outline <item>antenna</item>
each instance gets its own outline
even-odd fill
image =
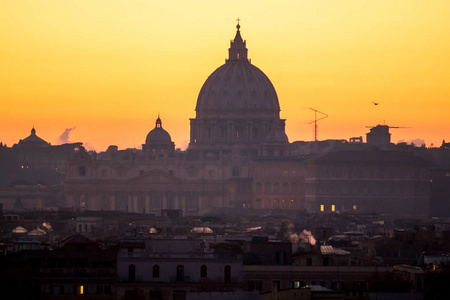
[[[315,120],[307,124],[311,124],[314,123],[314,141],[317,142],[318,131],[317,122],[328,117],[328,115],[315,109],[311,108],[308,109],[315,111]],[[317,117],[317,113],[318,113],[324,116],[318,118]]]
[[[373,128],[378,127],[393,128],[413,128],[411,127],[395,126],[390,126],[383,124],[385,125],[381,125],[379,124],[375,126],[365,126],[365,128]]]

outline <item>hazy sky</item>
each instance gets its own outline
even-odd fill
[[[424,139],[427,145],[440,145],[443,139],[450,141],[450,1],[378,0],[282,1],[183,1],[117,0],[89,1],[1,0],[0,6],[0,141],[10,146],[29,135],[33,124],[40,137],[53,144],[61,142],[61,135],[66,131],[69,142],[83,142],[101,152],[113,143],[121,148],[140,147],[149,131],[154,128],[158,112],[177,147],[185,147],[189,139],[189,118],[195,117],[195,107],[198,94],[206,78],[225,61],[230,43],[235,34],[236,18],[241,18],[241,33],[247,44],[252,62],[270,78],[278,94],[281,108],[281,117],[286,119],[286,131],[291,141],[313,139],[313,127],[307,123],[314,119],[314,113],[306,108],[311,107],[327,113],[329,117],[319,123],[319,139],[345,139],[366,134],[369,125],[385,124],[412,128],[391,129],[392,141]],[[381,103],[376,107],[372,101]]]

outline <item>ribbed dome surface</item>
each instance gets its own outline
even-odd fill
[[[197,112],[197,117],[203,117],[203,113],[224,112],[240,111],[241,116],[244,111],[252,114],[256,111],[261,111],[268,112],[272,116],[278,116],[280,109],[277,94],[272,84],[269,79],[261,70],[254,66],[248,61],[229,61],[214,71],[208,78],[201,89],[198,97],[196,110]]]
[[[171,138],[169,133],[165,130],[161,128],[155,128],[149,132],[146,138],[146,144],[148,144],[158,142],[171,142]]]

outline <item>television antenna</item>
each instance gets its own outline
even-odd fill
[[[315,117],[314,121],[309,122],[308,124],[314,124],[314,141],[317,142],[318,133],[318,129],[317,122],[324,119],[328,117],[328,115],[313,108],[309,108],[309,109],[314,111],[315,113]],[[320,114],[318,119],[318,113]],[[320,116],[321,115],[323,116]]]

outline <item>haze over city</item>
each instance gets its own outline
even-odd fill
[[[439,146],[450,130],[448,119],[450,83],[450,3],[446,1],[287,1],[230,1],[225,4],[208,1],[168,1],[164,2],[142,1],[111,2],[105,1],[78,2],[74,1],[3,1],[0,10],[0,58],[2,62],[0,100],[2,115],[0,121],[1,143],[11,146],[27,135],[34,125],[40,136],[50,143],[83,142],[87,148],[102,151],[112,144],[125,148],[140,147],[159,113],[176,146],[186,148],[189,140],[189,119],[195,116],[195,105],[202,83],[226,59],[230,39],[234,37],[236,18],[241,18],[242,36],[247,41],[248,55],[253,64],[269,76],[277,92],[281,108],[281,118],[286,119],[286,131],[290,141],[314,139],[313,128],[309,123],[314,120],[313,112],[305,108],[312,107],[326,113],[330,116],[319,124],[319,139],[345,139],[366,134],[368,126],[384,124],[409,128],[391,130],[392,141],[414,141]]]

